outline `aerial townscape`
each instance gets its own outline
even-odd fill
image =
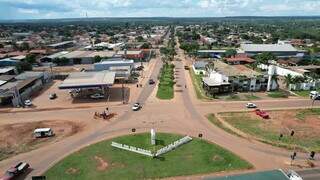
[[[140,13],[123,15],[115,17],[100,13],[99,6],[93,18],[85,10],[85,15],[75,16],[62,6],[53,11],[60,1],[47,2],[37,1],[5,1],[0,3],[0,51],[0,180],[27,179],[38,180],[173,179],[238,180],[320,180],[320,15],[298,12],[287,3],[276,2],[287,14],[262,14],[270,11],[260,8],[260,13],[254,14],[252,8],[245,13],[244,6],[254,8],[246,3],[240,5],[244,1],[199,1],[204,14],[183,14],[181,18],[178,14],[195,2],[191,1],[182,2],[173,0],[171,5],[155,0],[162,12],[147,1],[145,12],[154,9],[154,15]],[[133,5],[131,0],[115,2],[110,7],[121,11],[136,12],[145,0]],[[314,7],[320,10],[320,0],[306,2],[311,12]],[[238,9],[233,3],[239,3],[239,14],[225,15],[221,11]],[[220,14],[210,14],[209,8],[216,9]],[[22,9],[15,9],[20,4]]]

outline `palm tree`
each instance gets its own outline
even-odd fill
[[[294,83],[293,82],[293,78],[291,74],[289,74],[285,76],[284,75],[285,79],[284,80],[287,88],[289,88],[290,84]]]
[[[212,71],[213,73],[214,69],[214,62],[209,62],[205,67],[205,68],[209,75],[211,74]]]

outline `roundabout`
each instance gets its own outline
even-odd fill
[[[121,149],[116,148],[110,145],[113,141],[124,144],[154,151],[156,151],[183,137],[179,135],[160,133],[157,134],[155,146],[150,143],[150,133],[138,134],[123,136],[108,140],[103,141],[85,148],[66,157],[55,165],[45,173],[48,179],[148,179],[201,174],[212,173],[216,172],[237,170],[250,169],[252,166],[247,162],[230,152],[214,144],[208,142],[201,139],[195,138],[191,141],[167,153],[155,158],[150,157]]]

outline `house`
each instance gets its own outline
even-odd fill
[[[249,57],[245,54],[238,54],[232,57],[228,58],[225,59],[225,60],[228,64],[232,65],[247,64],[251,64],[255,62],[255,60]]]
[[[53,54],[52,55],[41,58],[40,60],[42,63],[47,62],[52,62],[54,59],[59,58],[65,58],[69,60],[68,64],[70,65],[77,64],[93,64],[95,61],[95,57],[98,56],[102,58],[111,58],[113,57],[115,53],[112,51],[70,51],[72,52],[65,51],[61,51],[61,52]]]
[[[144,57],[144,54],[142,50],[127,50],[123,51],[119,51],[115,54],[118,55],[126,59],[140,60],[144,59],[145,55]]]
[[[206,67],[208,63],[209,62],[201,61],[196,61],[192,66],[194,73],[198,75],[205,75],[206,73]]]
[[[21,61],[15,60],[10,59],[12,58],[7,58],[5,59],[1,59],[0,62],[0,67],[15,66]]]
[[[282,57],[295,57],[300,52],[290,44],[242,44],[241,43],[239,52],[248,54],[249,56],[253,56],[261,53],[268,52],[274,54],[275,56]]]
[[[0,68],[0,76],[3,75],[16,75],[17,73],[17,71],[15,67],[3,67],[5,68]]]
[[[221,73],[215,71],[211,71],[208,77],[203,77],[202,80],[202,84],[203,88],[206,92],[206,93],[211,95],[227,93],[232,92],[231,82],[230,84],[229,82],[229,78]]]
[[[203,78],[203,83],[204,89],[208,90],[210,94],[211,93],[222,93],[234,91],[242,92],[253,91],[263,91],[267,90],[268,82],[268,75],[263,74],[255,71],[243,65],[230,65],[225,63],[221,61],[214,61],[214,71],[208,72],[208,76]],[[273,79],[271,89],[277,89],[277,83]]]
[[[0,76],[0,104],[2,105],[6,105],[10,104],[14,106],[14,107],[18,106],[22,106],[24,101],[28,99],[35,93],[39,92],[42,88],[45,82],[48,82],[49,74],[45,72],[33,72],[29,71],[31,72],[26,72],[21,74],[17,76],[8,75],[4,75]]]
[[[112,59],[105,59],[98,63],[95,63],[94,66],[94,70],[97,71],[103,71],[107,70],[110,71],[115,72],[115,78],[117,79],[121,79],[123,78],[127,80],[129,79],[133,70],[134,66],[134,61],[132,60],[127,60],[118,58],[114,58]]]

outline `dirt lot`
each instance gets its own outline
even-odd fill
[[[82,127],[81,125],[70,121],[42,121],[40,122],[18,123],[12,124],[8,124],[0,126],[0,160],[13,156],[20,153],[29,151],[40,147],[50,142],[55,142],[72,135],[81,131]],[[45,127],[49,127],[53,129],[55,136],[48,138],[34,138],[32,132],[33,134],[34,129],[39,128],[43,128]]]
[[[244,113],[225,113],[221,114],[222,118],[233,126],[242,131],[255,137],[259,138],[276,143],[282,143],[290,145],[297,145],[304,149],[311,150],[320,151],[320,109],[316,109],[312,110],[309,109],[305,110],[297,110],[275,111],[269,111],[270,119],[265,120],[256,115],[254,112]],[[293,129],[295,135],[291,137],[290,134]],[[283,139],[279,139],[280,134],[284,135]]]

